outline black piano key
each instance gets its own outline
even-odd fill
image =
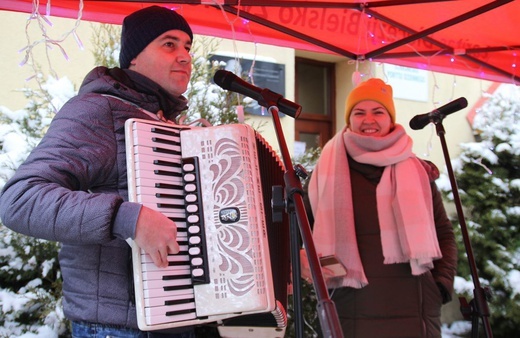
[[[163,287],[163,290],[166,291],[173,291],[186,289],[188,287],[185,285],[175,285],[173,286],[167,286]],[[186,278],[191,278],[191,276],[186,276]]]
[[[173,162],[157,159],[153,161],[153,164],[158,165],[171,167],[180,168],[181,166],[181,164],[177,162]]]
[[[185,265],[188,266],[189,264],[189,262],[185,261],[169,261],[168,264],[168,266],[181,266]],[[163,279],[172,279],[181,278],[179,277],[187,278],[180,275],[176,275],[175,278],[170,278],[171,276],[164,276]],[[181,254],[180,252],[177,254]],[[167,278],[165,277],[169,277]]]
[[[167,135],[175,137],[180,138],[180,132],[173,129],[166,129],[154,127],[153,126],[150,130],[152,133],[159,134]]]
[[[176,150],[164,148],[158,147],[153,147],[153,152],[160,153],[175,155],[182,155],[181,152]]]
[[[177,194],[173,194],[161,193],[159,192],[155,194],[156,197],[161,198],[176,198],[182,200],[186,197],[183,195]]]
[[[156,169],[155,171],[154,169],[154,174],[161,176],[165,176],[182,177],[182,174],[178,172],[169,171]]]
[[[164,305],[176,305],[181,304],[192,303],[195,301],[194,297],[192,297],[184,299],[168,300],[164,302]]]
[[[189,274],[177,274],[175,275],[164,275],[162,279],[163,280],[173,280],[187,278],[191,278],[191,275]],[[169,266],[176,265],[189,265],[189,263],[187,262],[169,262]],[[177,264],[172,264],[172,263],[176,263]]]
[[[160,208],[178,209],[183,209],[185,208],[184,205],[177,205],[165,203],[157,203],[157,207]]]
[[[155,188],[164,189],[172,189],[183,190],[183,186],[182,185],[178,185],[167,183],[161,183],[159,182],[155,184]]]
[[[191,313],[196,311],[193,309],[185,309],[187,310],[171,311],[166,312],[165,316],[173,316],[177,315]]]
[[[151,138],[153,142],[166,144],[180,146],[180,142],[166,139],[155,137],[153,137]]]

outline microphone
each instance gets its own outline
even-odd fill
[[[217,70],[213,79],[216,84],[226,90],[228,90],[247,96],[254,99],[262,106],[267,108],[274,103],[282,112],[294,118],[297,118],[301,112],[301,106],[295,103],[283,98],[283,96],[268,89],[262,89],[251,84],[245,81],[231,72],[223,70]]]
[[[461,97],[444,105],[428,113],[417,115],[410,120],[409,125],[413,130],[419,130],[423,128],[431,122],[441,121],[448,115],[455,112],[467,107],[468,102],[465,97]]]

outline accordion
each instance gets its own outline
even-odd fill
[[[289,234],[287,218],[284,214],[280,221],[273,221],[272,199],[275,186],[283,187],[283,165],[277,155],[259,134],[246,124],[236,124],[211,127],[191,127],[131,118],[125,125],[125,131],[129,201],[140,203],[164,214],[176,223],[180,250],[178,254],[168,256],[168,268],[157,268],[149,256],[131,240],[127,240],[132,248],[133,273],[139,329],[147,331],[215,323],[222,337],[283,337],[287,324],[287,289],[290,273]]]

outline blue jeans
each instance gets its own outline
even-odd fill
[[[127,328],[110,325],[82,322],[76,322],[72,321],[72,337],[75,338],[195,338],[194,329],[188,328],[184,332],[168,334],[151,331],[141,331],[137,329]],[[182,331],[182,328],[178,330]]]

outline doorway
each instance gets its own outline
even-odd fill
[[[296,102],[302,106],[302,112],[295,122],[295,140],[305,145],[305,151],[323,147],[327,141],[331,139],[334,134],[335,126],[335,122],[334,118],[335,114],[335,64],[331,63],[297,57],[295,60],[295,92]]]

